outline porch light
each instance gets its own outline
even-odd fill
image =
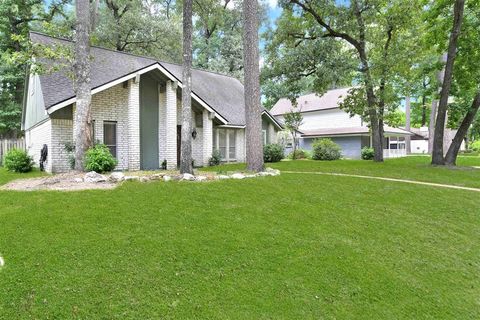
[[[193,128],[192,133],[192,138],[195,140],[197,136],[197,133],[196,128]]]

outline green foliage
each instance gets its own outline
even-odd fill
[[[31,171],[33,167],[34,163],[33,159],[26,151],[18,149],[11,149],[6,153],[4,160],[4,165],[9,171],[23,173]]]
[[[470,148],[475,151],[480,151],[480,140],[476,140],[478,141],[473,141],[475,142],[471,143]]]
[[[284,157],[284,151],[282,146],[278,144],[266,144],[263,149],[264,159],[265,162],[277,162],[281,161]]]
[[[374,149],[369,147],[363,147],[361,151],[361,158],[364,160],[372,160],[374,157]]]
[[[219,150],[218,149],[214,149],[216,150],[213,150],[211,158],[209,160],[209,166],[216,166],[220,164],[221,162],[221,154]]]
[[[97,144],[88,150],[85,155],[85,168],[89,171],[94,171],[99,173],[108,172],[113,170],[117,164],[117,160],[113,156],[107,146],[101,144]]]
[[[293,151],[288,155],[288,159],[294,160],[297,159],[307,159],[311,158],[311,154],[307,151],[302,149],[298,149],[294,151]]]
[[[341,150],[340,146],[332,141],[331,139],[326,138],[324,139],[317,139],[313,142],[312,147],[312,160],[337,160],[341,158]]]

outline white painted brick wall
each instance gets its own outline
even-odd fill
[[[95,126],[95,142],[104,143],[104,121],[112,121],[117,123],[117,153],[116,155],[118,162],[116,169],[121,170],[127,170],[129,167],[129,149],[130,143],[128,134],[130,129],[129,124],[129,107],[128,103],[130,102],[129,90],[131,86],[131,83],[129,88],[124,88],[122,83],[92,96],[92,105],[91,116]],[[132,102],[136,98],[132,95]],[[138,100],[138,93],[137,95],[137,102]],[[137,109],[139,104],[137,103]]]
[[[159,137],[158,135],[159,149],[159,168],[161,168],[161,166],[164,160],[166,160],[166,138],[165,140],[166,132],[166,102],[167,104],[166,96],[166,92],[160,92],[159,97],[159,125],[158,129]]]
[[[51,119],[52,135],[51,142],[52,164],[52,172],[66,172],[70,170],[69,157],[69,153],[65,149],[65,144],[69,143],[73,143],[73,120],[59,119]]]
[[[167,81],[166,86],[166,146],[166,150],[165,157],[167,161],[167,169],[177,169],[177,107],[176,84],[170,81]]]
[[[210,112],[206,110],[203,110],[202,116],[203,128],[202,140],[203,148],[202,146],[203,156],[202,154],[203,160],[203,165],[206,166],[208,165],[208,162],[211,157],[213,148],[213,122],[210,118]]]
[[[140,112],[139,89],[139,82],[135,82],[134,79],[129,81],[128,108],[128,170],[140,170]]]
[[[236,161],[239,162],[245,162],[245,129],[236,129]]]
[[[45,164],[45,170],[48,172],[52,172],[52,154],[51,137],[52,129],[50,120],[48,120],[43,123],[25,131],[26,148],[29,155],[32,156],[35,162],[35,166],[39,167],[40,152],[44,144],[46,144],[48,148],[48,154],[47,161]]]

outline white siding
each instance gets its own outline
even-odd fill
[[[25,131],[26,148],[29,155],[32,156],[35,162],[35,166],[39,167],[40,152],[44,144],[46,144],[48,148],[48,154],[47,161],[45,164],[45,169],[48,173],[52,171],[52,158],[53,150],[51,143],[52,125],[50,120],[48,120],[43,123],[30,129]]]
[[[340,109],[336,108],[336,109],[323,110],[303,113],[303,123],[299,130],[312,130],[326,128],[330,128],[353,127],[357,127],[362,126],[362,122],[360,116],[356,115],[352,117],[347,113]]]

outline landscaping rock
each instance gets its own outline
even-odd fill
[[[220,175],[216,176],[216,179],[222,180],[226,179],[230,179],[230,177],[226,175]]]
[[[163,176],[163,181],[167,181],[165,182],[170,181],[172,180],[172,177],[167,175]]]
[[[149,176],[141,176],[139,179],[140,182],[147,182],[151,180]]]
[[[266,172],[270,173],[270,175],[275,176],[280,175],[280,170],[276,169],[268,168],[266,168],[265,171]]]
[[[139,176],[125,176],[124,179],[126,181],[130,181],[137,180],[137,181],[139,180]]]
[[[259,172],[255,175],[258,176],[273,176],[273,173],[264,171],[260,172]]]
[[[110,181],[116,183],[118,183],[124,180],[125,179],[125,175],[121,172],[114,172],[110,175],[109,180]]]
[[[191,174],[185,173],[183,174],[181,179],[184,180],[189,181],[193,181],[195,180],[195,176],[194,176]]]
[[[196,181],[206,181],[207,179],[207,177],[205,176],[197,176],[196,179]]]
[[[77,183],[82,183],[84,181],[83,178],[74,178],[74,180],[73,181]]]
[[[105,176],[95,172],[96,171],[92,171],[85,174],[85,176],[84,181],[88,183],[93,183],[106,182],[107,180],[107,178]]]
[[[246,177],[244,178],[254,178],[257,176],[254,174],[248,174],[244,176]]]
[[[56,184],[60,182],[60,179],[54,178],[48,178],[50,179],[46,179],[44,183],[46,185],[51,185]]]
[[[150,180],[161,180],[165,175],[165,173],[156,173],[158,174],[154,174],[150,176]]]
[[[245,179],[245,175],[244,175],[240,173],[236,173],[232,175],[231,174],[231,178],[236,179]]]

